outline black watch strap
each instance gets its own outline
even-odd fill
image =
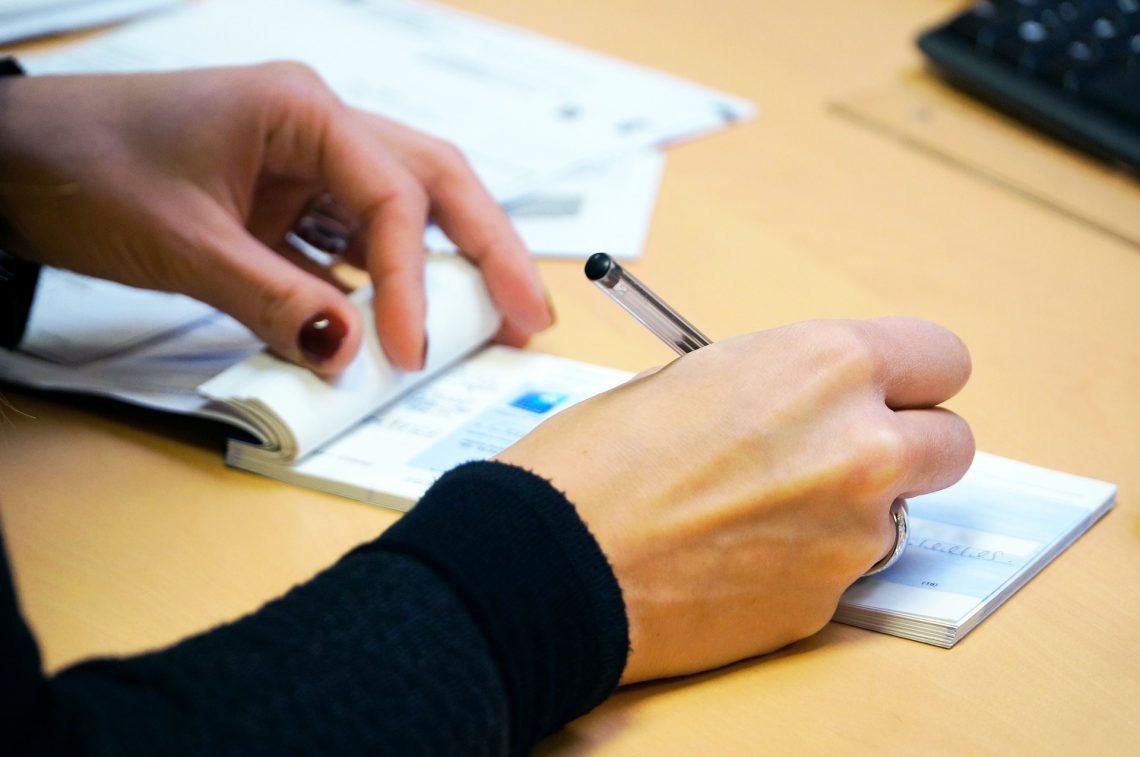
[[[12,349],[18,346],[24,334],[33,301],[40,270],[39,264],[20,259],[7,254],[0,248],[0,347]],[[0,60],[0,76],[22,75],[24,71],[14,58],[3,56]],[[0,240],[7,236],[4,219],[0,216]]]

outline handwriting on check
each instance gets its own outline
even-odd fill
[[[956,543],[933,539],[922,538],[912,539],[907,546],[922,549],[940,552],[969,559],[1010,565],[1015,564],[1015,560],[1011,559],[1007,554],[999,550],[984,550]]]

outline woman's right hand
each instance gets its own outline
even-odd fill
[[[626,604],[632,648],[623,677],[624,683],[699,671],[770,651],[816,632],[832,617],[842,592],[893,547],[896,533],[888,513],[893,500],[945,488],[963,476],[974,455],[973,436],[963,418],[936,406],[956,394],[967,381],[972,364],[964,344],[948,330],[917,318],[887,318],[868,321],[817,321],[748,335],[711,345],[554,417],[497,457],[548,478],[573,501],[613,566]]]

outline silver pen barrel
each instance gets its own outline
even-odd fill
[[[634,276],[622,268],[612,257],[605,253],[596,253],[588,259],[585,268],[586,276],[612,299],[654,334],[680,354],[686,354],[711,343],[710,339],[658,297]]]

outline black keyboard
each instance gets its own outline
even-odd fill
[[[1140,173],[1140,0],[992,0],[980,2],[918,38],[919,47],[948,81],[1040,129],[1133,172]]]

